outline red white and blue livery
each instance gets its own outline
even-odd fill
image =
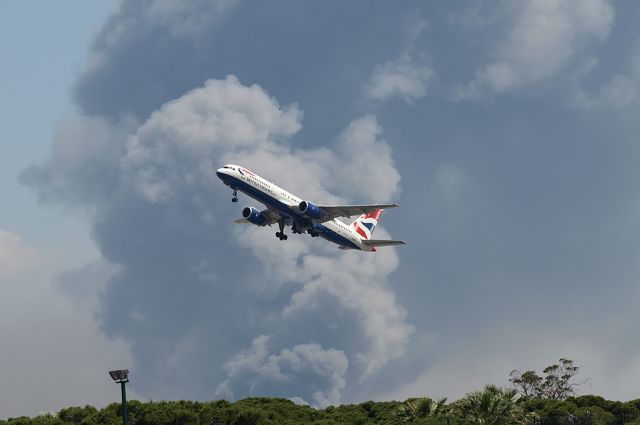
[[[245,168],[232,164],[227,164],[217,170],[217,176],[233,190],[233,203],[238,201],[238,190],[266,205],[266,209],[262,210],[248,206],[243,209],[241,219],[236,220],[236,223],[249,223],[259,226],[270,226],[278,223],[279,231],[275,234],[281,241],[288,238],[284,232],[285,226],[290,226],[293,233],[303,234],[307,233],[314,237],[319,236],[338,245],[342,249],[353,249],[371,252],[375,252],[377,247],[401,245],[406,243],[400,240],[382,240],[372,239],[373,232],[380,218],[383,209],[399,207],[395,204],[347,205],[317,205],[292,194]],[[360,216],[350,224],[342,222],[337,218],[346,217]]]

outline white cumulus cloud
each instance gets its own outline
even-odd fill
[[[475,78],[467,83],[456,88],[454,96],[456,100],[477,100],[491,95],[503,93],[521,86],[540,82],[558,76],[572,66],[582,53],[606,39],[611,31],[614,17],[614,8],[609,0],[570,0],[566,1],[552,0],[535,0],[518,3],[518,7],[513,8],[512,24],[505,38],[496,44],[494,51],[494,60],[476,72]]]
[[[318,407],[324,407],[339,403],[346,384],[345,374],[349,363],[344,351],[333,349],[324,350],[319,344],[313,343],[296,345],[290,348],[284,348],[279,353],[271,354],[269,347],[269,336],[259,335],[252,343],[251,347],[238,353],[225,365],[225,369],[228,373],[228,379],[221,384],[216,391],[216,396],[233,398],[232,381],[246,380],[252,394],[265,384],[281,386],[285,388],[293,382],[304,380],[314,388],[307,392],[311,395],[313,404]],[[282,394],[296,399],[300,402],[305,400],[292,394]]]
[[[376,118],[370,114],[355,119],[335,137],[332,147],[301,149],[293,143],[302,127],[302,111],[294,104],[283,106],[258,85],[243,85],[235,76],[210,81],[161,106],[127,136],[112,129],[103,129],[106,120],[88,126],[116,139],[107,150],[102,136],[93,137],[83,153],[82,170],[90,170],[93,162],[114,179],[109,186],[89,178],[71,181],[73,195],[87,194],[84,200],[98,209],[94,235],[104,257],[118,267],[102,297],[102,324],[113,335],[128,335],[140,369],[146,365],[149,396],[167,397],[172,386],[162,381],[190,363],[190,359],[212,350],[217,359],[207,372],[221,383],[217,391],[238,397],[260,391],[265,395],[276,389],[319,406],[338,403],[349,383],[359,384],[405,353],[413,329],[386,280],[399,264],[394,249],[384,248],[375,254],[345,253],[332,244],[306,236],[292,235],[285,244],[276,240],[271,230],[250,226],[234,226],[232,213],[224,213],[231,194],[214,173],[225,162],[239,163],[297,195],[318,203],[393,201],[399,192],[400,176]],[[77,176],[77,161],[65,161],[66,156],[54,156],[47,164],[29,170],[28,175]],[[183,309],[179,323],[167,317],[165,306],[179,302]],[[231,313],[251,317],[232,329],[222,325]],[[246,270],[229,269],[229,261],[247,262]],[[349,326],[336,327],[332,324],[338,315],[350,321]],[[323,310],[306,314],[315,303],[323,303]],[[162,378],[154,379],[153,366],[163,369]],[[53,148],[71,143],[57,138]],[[121,327],[122,316],[130,318],[129,326]],[[376,235],[384,238],[387,234],[379,226]],[[38,183],[49,189],[45,179],[33,179]],[[162,329],[162,333],[149,332],[149,327]],[[218,336],[214,343],[208,339],[212,333]],[[166,295],[174,290],[180,297]],[[148,294],[142,301],[138,293]]]
[[[272,141],[293,135],[301,128],[300,121],[301,114],[295,105],[282,111],[275,100],[271,98],[258,86],[244,86],[233,76],[229,76],[224,80],[208,80],[203,87],[196,89],[173,101],[169,102],[157,111],[129,138],[123,162],[125,172],[139,190],[151,201],[160,201],[171,196],[174,187],[186,181],[198,184],[201,178],[213,178],[217,163],[212,161],[232,151],[248,150],[264,144],[277,148]]]
[[[406,103],[411,104],[415,101],[426,96],[428,91],[428,84],[435,74],[432,68],[417,61],[414,52],[418,38],[429,25],[422,19],[417,19],[408,27],[408,41],[397,59],[384,62],[376,65],[364,87],[364,95],[370,99],[384,101],[397,96],[403,99]]]
[[[286,140],[300,130],[301,113],[296,106],[282,108],[259,87],[242,85],[234,76],[222,80],[210,80],[206,84],[165,105],[152,115],[127,142],[127,151],[122,163],[127,177],[150,202],[170,202],[185,186],[219,185],[213,173],[220,160],[238,162],[290,189],[317,202],[340,201],[358,193],[369,201],[388,200],[399,191],[400,175],[395,168],[389,146],[380,137],[381,129],[372,115],[354,120],[337,138],[335,149],[300,150],[291,147]],[[392,360],[404,354],[413,328],[406,323],[406,312],[396,302],[393,292],[385,287],[386,278],[399,264],[393,249],[372,256],[342,252],[333,247],[319,246],[307,238],[293,239],[286,244],[275,244],[272,232],[250,226],[238,228],[237,243],[249,248],[278,283],[289,281],[303,286],[292,296],[291,303],[283,311],[284,322],[297,320],[294,312],[303,310],[317,298],[326,295],[331,296],[338,308],[352,312],[357,319],[364,343],[357,352],[345,353],[360,365],[359,379],[364,379]],[[243,351],[230,362],[227,385],[236,386],[234,365],[247,356],[260,354],[267,346],[258,339],[250,351]],[[320,405],[338,402],[340,392],[334,388],[313,394],[313,403]],[[276,358],[284,361],[288,354],[302,355],[309,346],[297,344],[290,351],[285,347]],[[262,380],[279,381],[283,376],[267,374],[262,366],[258,371]],[[273,364],[265,360],[265,368]]]
[[[356,253],[350,253],[337,258],[310,256],[304,259],[303,270],[314,277],[292,296],[291,301],[284,311],[285,315],[294,319],[307,311],[317,307],[316,302],[324,296],[329,296],[340,304],[342,308],[353,312],[358,319],[366,342],[356,354],[355,359],[361,368],[360,379],[367,378],[389,362],[405,354],[407,345],[414,330],[412,326],[406,323],[407,312],[397,304],[394,293],[384,285],[386,276],[397,267],[398,259],[392,251],[381,255],[382,259],[363,258]]]
[[[415,65],[411,61],[402,59],[398,61],[391,61],[376,65],[369,80],[365,86],[365,93],[369,98],[377,100],[386,100],[394,96],[398,96],[408,103],[410,103],[427,95],[428,83],[434,75],[434,71],[430,67],[426,66]]]

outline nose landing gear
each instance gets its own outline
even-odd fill
[[[238,189],[233,189],[233,195],[232,202],[236,203],[237,201],[238,203],[237,190]]]

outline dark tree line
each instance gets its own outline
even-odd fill
[[[210,402],[197,402],[187,401],[142,403],[134,400],[129,403],[129,425],[299,425],[310,424],[333,425],[363,425],[367,424],[390,425],[416,424],[443,425],[464,425],[468,424],[489,425],[640,425],[640,399],[626,402],[612,401],[593,395],[574,396],[576,389],[583,381],[575,381],[579,369],[569,359],[561,359],[559,363],[545,368],[541,377],[534,371],[514,371],[509,375],[513,388],[505,388],[489,385],[478,391],[470,392],[461,399],[449,404],[444,399],[412,398],[405,401],[378,402],[370,401],[353,405],[331,406],[324,409],[316,409],[280,398],[249,398],[232,403],[222,400]],[[55,414],[41,415],[33,418],[23,417],[0,420],[0,425],[120,425],[122,421],[121,404],[113,403],[100,410],[90,406],[65,408]]]
[[[419,424],[442,425],[483,424],[503,425],[514,424],[549,425],[640,425],[640,399],[628,402],[610,401],[598,396],[587,395],[559,400],[518,397],[514,390],[489,386],[482,390],[470,393],[462,399],[448,405],[439,400],[435,401],[428,398],[415,398],[402,402],[377,402],[369,401],[354,405],[332,406],[322,410],[295,404],[287,399],[269,398],[250,398],[231,403],[226,401],[200,402],[183,401],[142,403],[132,400],[129,405],[129,424],[134,425],[298,425],[311,424],[334,425],[373,424],[386,425]],[[32,418],[23,417],[0,420],[0,425],[122,425],[121,406],[114,402],[101,410],[91,406],[66,408],[53,415],[43,415]]]

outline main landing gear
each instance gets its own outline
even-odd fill
[[[319,236],[319,232],[314,229],[309,229],[308,232],[312,237],[317,237]]]
[[[284,228],[285,224],[284,220],[280,220],[278,224],[279,224],[279,227],[280,231],[275,233],[276,237],[277,237],[281,240],[287,240],[288,238],[289,237],[285,234],[284,233]]]
[[[237,190],[238,189],[233,189],[233,195],[232,202],[236,203],[237,201],[238,203]]]

